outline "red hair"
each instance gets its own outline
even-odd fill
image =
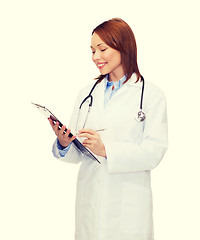
[[[135,37],[132,30],[128,24],[123,20],[119,18],[114,18],[112,19],[104,22],[99,25],[93,30],[92,34],[95,32],[107,45],[114,49],[118,50],[121,54],[121,59],[123,68],[127,78],[125,82],[129,80],[134,72],[137,76],[137,81],[141,78],[142,78],[141,74],[140,74],[137,62],[137,49]],[[104,75],[100,75],[97,79],[100,81],[106,76]]]

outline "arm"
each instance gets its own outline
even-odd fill
[[[55,133],[57,137],[53,145],[53,150],[52,148],[53,155],[57,158],[66,162],[76,163],[80,162],[82,158],[82,154],[78,151],[76,149],[72,141],[76,138],[75,134],[72,138],[69,138],[68,136],[71,131],[69,130],[72,129],[72,133],[75,132],[75,125],[78,113],[78,108],[80,104],[80,98],[81,100],[80,94],[79,94],[76,100],[75,106],[73,111],[69,125],[69,128],[65,134],[63,134],[64,131],[66,127],[64,125],[60,130],[58,127],[59,124],[54,125],[50,118],[49,121],[51,125],[51,126]]]
[[[59,142],[58,138],[57,141],[57,147],[59,150],[59,154],[63,157],[66,155],[69,150],[72,143],[70,143],[67,147],[63,147]]]

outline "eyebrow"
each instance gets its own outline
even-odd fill
[[[97,47],[103,44],[106,44],[104,43],[99,43],[97,46]],[[92,48],[95,48],[91,46],[89,46]]]
[[[96,46],[100,46],[101,45],[105,43],[100,43]]]

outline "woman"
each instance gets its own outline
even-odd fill
[[[91,41],[92,59],[100,71],[99,82],[93,92],[93,104],[84,127],[85,120],[88,110],[88,102],[84,103],[78,115],[78,110],[81,103],[91,90],[93,84],[81,90],[76,102],[69,126],[73,133],[79,132],[77,136],[88,149],[97,157],[101,165],[76,150],[72,142],[76,137],[69,138],[70,129],[64,135],[65,125],[60,130],[50,119],[50,123],[58,138],[53,147],[53,152],[56,157],[64,161],[74,163],[81,162],[77,185],[76,216],[76,240],[153,240],[152,199],[150,176],[150,171],[158,165],[167,149],[167,121],[165,97],[160,89],[151,83],[145,82],[143,101],[143,109],[146,115],[145,120],[140,122],[136,120],[135,115],[139,111],[142,87],[142,77],[137,66],[137,52],[135,38],[131,29],[123,20],[116,18],[102,23],[93,30]]]

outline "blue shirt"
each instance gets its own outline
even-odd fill
[[[108,80],[108,76],[107,74],[106,79],[104,99],[104,106],[105,108],[107,104],[114,94],[119,90],[126,79],[126,75],[123,76],[119,81],[113,82],[111,81],[110,83]],[[112,89],[114,85],[114,89],[112,91]]]
[[[105,108],[107,104],[114,94],[119,90],[126,79],[126,75],[123,76],[119,81],[113,82],[111,81],[110,83],[108,80],[108,74],[106,77],[105,87],[104,98],[104,106]],[[69,150],[69,149],[71,145],[71,144],[67,147],[63,149],[63,148],[59,142],[57,138],[57,146],[59,150],[60,155],[63,157],[64,157]],[[112,91],[112,89],[114,85],[114,89]]]

